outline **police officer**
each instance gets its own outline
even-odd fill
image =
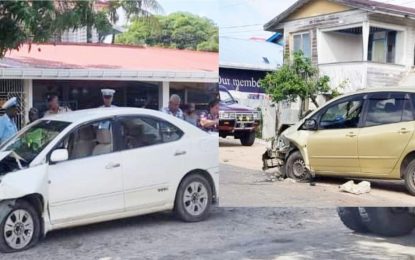
[[[113,97],[116,91],[112,89],[102,89],[101,91],[103,99],[103,105],[99,107],[105,107],[103,108],[112,107],[117,107],[114,105],[112,105]]]
[[[17,128],[16,124],[13,120],[17,115],[18,112],[17,107],[17,98],[13,97],[3,104],[2,109],[6,110],[4,115],[0,117],[0,144],[5,142],[8,139],[17,133]]]

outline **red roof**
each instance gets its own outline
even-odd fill
[[[5,67],[25,67],[48,68],[67,68],[110,69],[118,69],[148,71],[167,71],[218,72],[219,57],[218,53],[193,51],[152,47],[144,47],[117,45],[93,44],[32,44],[30,52],[28,45],[22,46],[19,51],[14,50],[6,54],[5,58],[0,61],[0,66]]]

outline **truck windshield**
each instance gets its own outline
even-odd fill
[[[225,103],[235,103],[235,101],[229,92],[221,90],[219,93],[220,93],[220,100]]]
[[[1,146],[1,151],[9,151],[13,152],[22,160],[22,164],[28,165],[56,136],[68,126],[71,124],[67,122],[46,120],[41,120],[43,121],[39,121],[30,127],[25,130],[20,132],[12,139]]]

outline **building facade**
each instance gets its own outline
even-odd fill
[[[0,106],[9,98],[14,96],[18,97],[21,109],[18,125],[23,126],[27,121],[28,110],[32,107],[36,107],[42,114],[47,108],[47,96],[53,94],[58,95],[62,104],[74,110],[92,108],[102,105],[102,98],[100,90],[104,88],[115,88],[114,105],[123,106],[159,109],[168,105],[168,101],[171,94],[178,94],[183,100],[182,104],[195,103],[198,109],[205,109],[208,102],[217,95],[218,69],[218,53],[213,53],[171,49],[108,45],[72,44],[32,44],[31,48],[24,46],[18,51],[14,50],[7,54],[0,62]]]
[[[413,69],[415,57],[415,9],[379,2],[364,0],[300,0],[269,22],[264,26],[265,30],[282,33],[284,37],[284,53],[289,56],[295,51],[300,50],[318,66],[321,73],[330,77],[332,87],[343,86],[345,92],[354,91],[358,89],[387,86],[415,86]]]

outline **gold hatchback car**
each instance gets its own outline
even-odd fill
[[[332,100],[296,124],[287,129],[273,142],[272,147],[263,155],[264,169],[275,167],[279,167],[286,176],[298,180],[306,180],[316,175],[337,176],[377,179],[404,179],[407,190],[415,196],[415,139],[414,135],[415,125],[415,89],[384,88],[380,90],[365,90],[342,96]]]

